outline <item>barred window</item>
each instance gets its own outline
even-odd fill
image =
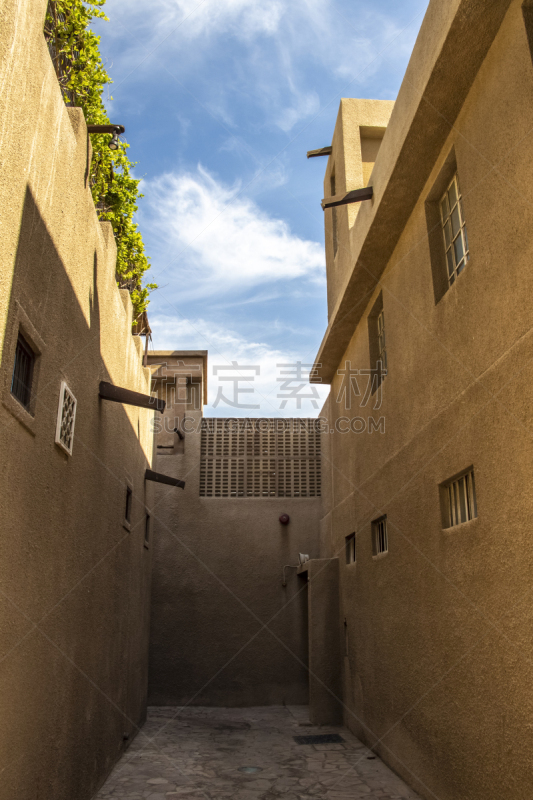
[[[387,516],[385,515],[372,522],[372,535],[373,555],[377,556],[388,552]]]
[[[469,521],[477,517],[477,505],[475,489],[474,475],[473,468],[444,485],[446,504],[446,510],[447,526],[450,527]]]
[[[457,173],[453,179],[440,202],[440,211],[446,257],[449,286],[453,284],[456,278],[463,270],[469,258],[469,250],[466,227],[463,214],[462,199],[458,182]]]
[[[226,419],[204,418],[202,422],[201,445],[200,496],[207,497],[256,498],[281,497],[319,497],[321,488],[320,459],[320,433],[315,419]]]
[[[36,356],[31,347],[21,333],[19,333],[16,348],[11,390],[12,395],[27,409],[30,405],[32,381]]]

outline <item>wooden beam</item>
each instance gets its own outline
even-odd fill
[[[373,195],[373,187],[371,186],[356,190],[352,190],[343,196],[337,196],[323,199],[320,204],[325,211],[325,209],[338,206],[372,199]]]
[[[181,480],[173,478],[169,476],[147,469],[145,472],[145,480],[151,481],[178,487],[184,489],[185,487],[185,482]]]
[[[115,386],[111,383],[102,381],[99,386],[99,395],[102,399],[149,409],[155,409],[163,413],[166,404],[164,400],[120,387]]]
[[[125,127],[122,125],[113,124],[109,124],[97,125],[88,125],[87,128],[88,133],[112,133],[123,134],[125,131]]]
[[[329,147],[325,147],[315,150],[311,150],[307,152],[307,159],[321,156],[329,156],[332,152],[332,146],[327,146]]]

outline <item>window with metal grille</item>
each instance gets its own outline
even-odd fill
[[[64,381],[62,381],[60,391],[55,440],[56,444],[68,454],[72,455],[75,422],[77,403],[76,399]]]
[[[315,419],[224,419],[204,418],[201,439],[200,496],[205,497],[259,498],[278,497],[319,497],[321,488],[320,459],[320,432]]]
[[[440,211],[443,233],[449,285],[453,284],[456,278],[463,270],[469,259],[469,251],[466,227],[464,219],[461,194],[456,173],[440,202]]]
[[[30,404],[34,366],[36,358],[35,354],[25,338],[19,332],[16,348],[11,390],[12,394],[27,410]]]
[[[388,552],[387,516],[385,515],[372,522],[372,533],[373,555],[377,556]]]
[[[477,506],[473,468],[467,471],[444,485],[445,515],[445,520],[448,528],[471,520],[477,517]]]
[[[356,562],[356,536],[354,532],[345,538],[345,545],[346,563],[351,564]]]

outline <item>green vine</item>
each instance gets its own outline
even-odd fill
[[[146,310],[150,290],[157,288],[156,284],[142,285],[143,275],[150,267],[138,226],[133,220],[139,198],[143,197],[138,188],[140,181],[131,176],[130,171],[136,164],[130,161],[127,154],[128,144],[121,141],[116,151],[109,149],[110,134],[91,134],[93,153],[89,178],[92,194],[99,220],[111,222],[117,246],[117,280],[119,287],[129,289],[134,309],[134,320]],[[99,38],[88,28],[93,18],[108,19],[102,9],[106,0],[49,0],[45,21],[44,33],[65,102],[69,106],[82,107],[87,124],[106,124],[110,122],[102,100],[104,86],[112,82],[104,67],[99,50]]]

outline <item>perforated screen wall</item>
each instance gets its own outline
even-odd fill
[[[200,497],[319,497],[321,492],[320,459],[320,434],[317,419],[203,419],[201,445]]]

